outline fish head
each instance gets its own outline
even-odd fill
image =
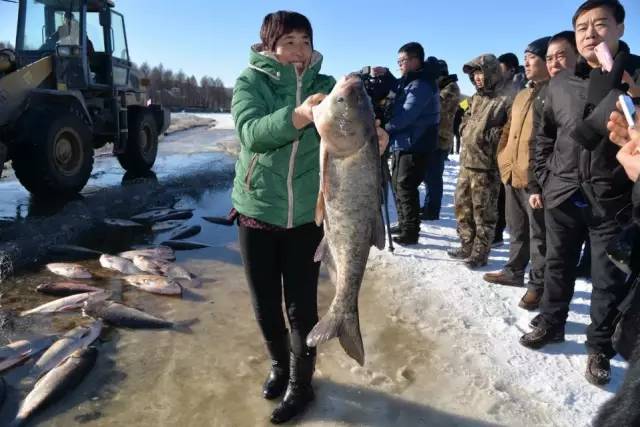
[[[317,106],[313,108],[314,122],[322,139],[322,143],[330,154],[340,157],[346,157],[357,151],[371,139],[371,134],[375,132],[373,106],[360,77],[356,74],[350,74],[343,77],[337,82],[329,95]]]

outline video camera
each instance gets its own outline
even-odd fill
[[[386,75],[374,76],[372,74],[370,66],[365,66],[357,73],[363,82],[365,90],[371,99],[374,107],[375,118],[380,120],[383,126],[390,120],[390,112],[389,103],[387,98],[393,87],[393,79],[388,78]]]

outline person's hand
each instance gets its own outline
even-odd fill
[[[372,77],[375,77],[383,75],[389,72],[388,68],[379,66],[377,66],[371,68],[371,73]]]
[[[380,153],[381,156],[385,151],[388,145],[389,141],[389,136],[387,132],[381,127],[381,121],[377,119],[375,121]]]
[[[630,129],[626,119],[624,115],[621,111],[621,107],[619,101],[616,104],[618,110],[611,113],[607,124],[607,128],[609,131],[609,139],[618,146],[622,147],[628,143],[632,139],[640,139],[640,116],[640,111],[636,106],[637,120],[635,125],[637,130]]]
[[[640,88],[629,74],[629,73],[625,71],[622,78],[623,82],[627,83],[629,87],[628,93],[631,97],[635,98],[640,97]]]
[[[304,102],[293,111],[292,119],[294,127],[297,129],[302,129],[313,121],[313,117],[312,108],[320,104],[327,94],[317,93],[306,98]]]
[[[543,199],[541,194],[531,194],[529,198],[529,205],[534,209],[541,209],[544,207],[543,203]]]
[[[640,137],[630,141],[623,146],[618,152],[616,157],[625,170],[630,179],[635,182],[637,181],[640,174],[640,150],[639,152]]]

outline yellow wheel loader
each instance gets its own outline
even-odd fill
[[[158,147],[158,138],[170,125],[170,112],[161,106],[152,103],[147,93],[148,80],[140,78],[130,59],[123,16],[115,10],[112,0],[20,0],[15,50],[0,50],[0,173],[4,162],[11,161],[17,178],[26,189],[36,196],[70,195],[79,192],[89,179],[92,170],[94,149],[112,142],[114,152],[123,168],[136,174],[148,171],[154,164]]]

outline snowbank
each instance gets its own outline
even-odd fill
[[[212,117],[203,117],[198,115],[187,113],[171,113],[171,124],[165,133],[166,135],[198,127],[212,127],[216,125],[216,120]]]
[[[392,265],[396,271],[403,271],[402,285],[397,281],[390,282],[387,290],[391,309],[397,311],[402,320],[413,324],[428,337],[450,343],[450,357],[443,361],[443,369],[454,369],[462,375],[473,376],[482,371],[485,378],[481,381],[471,381],[474,385],[505,396],[506,400],[521,399],[544,409],[546,421],[540,424],[564,426],[588,426],[599,406],[612,395],[622,382],[626,365],[620,358],[612,361],[612,382],[604,390],[593,386],[584,379],[587,356],[584,344],[586,327],[589,323],[589,311],[591,283],[578,280],[566,329],[566,342],[549,346],[539,351],[532,351],[521,346],[517,341],[523,333],[529,331],[528,322],[535,314],[520,309],[517,305],[525,290],[485,283],[482,279],[483,272],[499,270],[508,258],[508,246],[493,250],[488,266],[479,271],[472,271],[447,256],[446,249],[458,245],[453,210],[453,196],[458,170],[458,156],[452,156],[445,169],[445,191],[441,221],[422,222],[419,244],[407,247],[397,246],[395,254],[373,248],[368,267],[379,272]],[[509,397],[512,392],[518,395]]]

